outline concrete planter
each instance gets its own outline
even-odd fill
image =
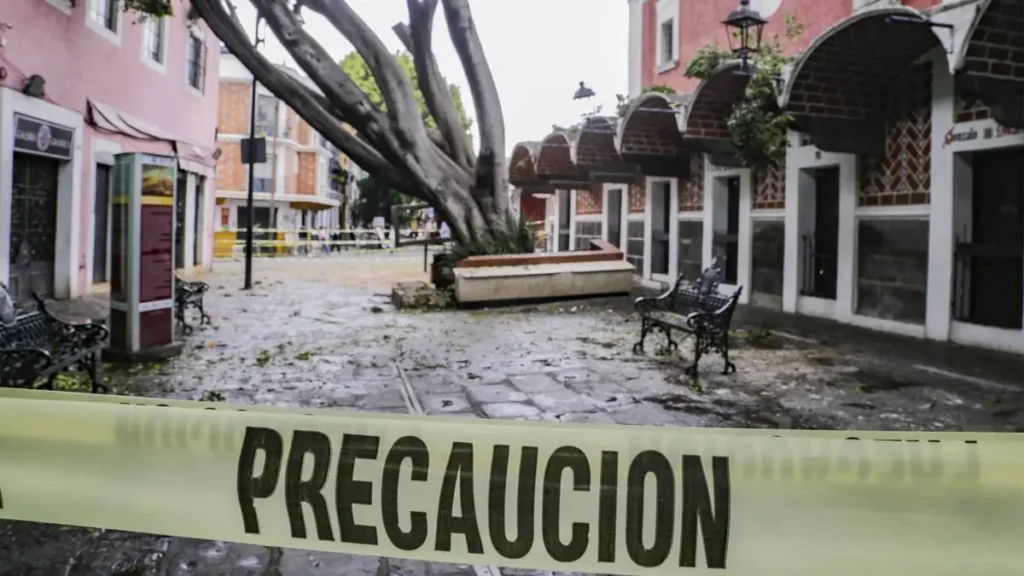
[[[623,252],[603,241],[592,241],[597,250],[583,252],[519,255],[470,257],[459,262],[454,270],[455,299],[460,306],[504,304],[624,294],[632,290],[634,267],[623,259]]]

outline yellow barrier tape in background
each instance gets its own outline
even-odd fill
[[[1024,455],[1019,435],[678,429],[631,426],[617,427],[383,415],[5,390],[0,395],[0,517],[266,545],[431,560],[609,574],[719,573],[745,575],[901,574],[1018,574],[1024,554],[1017,541],[1024,524]]]

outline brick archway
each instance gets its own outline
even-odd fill
[[[1024,128],[1024,0],[991,0],[983,12],[977,15],[969,32],[969,38],[956,65],[959,70],[957,77],[958,88],[965,96],[976,99],[990,108],[992,118],[1002,125],[1013,128]]]
[[[746,74],[737,74],[741,63],[734,61],[723,64],[709,77],[701,82],[694,94],[685,118],[683,139],[687,148],[710,153],[713,157],[713,163],[720,165],[728,165],[737,164],[734,160],[735,151],[728,125],[728,119],[736,105],[743,100],[750,76]]]
[[[891,15],[924,20],[922,13],[911,8],[894,7],[867,11],[843,20],[816,38],[796,63],[780,98],[780,106],[793,117],[799,129],[808,135],[817,147],[825,151],[868,154],[876,157],[885,153],[885,113],[892,87],[907,71],[915,61],[932,49],[942,45],[937,33],[928,25],[890,20]]]
[[[615,145],[615,140],[617,129],[614,119],[594,116],[586,119],[571,150],[573,162],[580,166],[607,166],[621,164],[621,158]]]
[[[617,126],[618,118],[593,116],[585,120],[571,150],[572,161],[578,168],[587,172],[592,180],[602,182],[634,182],[638,173],[636,167],[628,164],[622,159],[616,146]]]
[[[651,92],[640,95],[630,104],[623,117],[617,138],[619,154],[625,162],[638,165],[644,174],[651,176],[686,177],[688,173],[689,159],[680,128],[680,114],[690,99],[690,95],[669,95]]]
[[[538,178],[542,181],[559,183],[564,187],[570,187],[580,183],[589,183],[582,170],[578,168],[572,157],[572,150],[579,135],[579,131],[570,132],[566,131],[556,131],[546,137],[542,142],[537,156],[536,171]]]
[[[533,185],[539,182],[536,169],[537,154],[540,148],[540,142],[519,142],[513,148],[509,164],[509,173],[508,177],[510,185],[520,187]]]

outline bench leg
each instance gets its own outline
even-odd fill
[[[673,351],[678,351],[678,344],[672,337],[671,329],[667,328],[666,327],[665,332],[668,341],[667,346],[668,350]]]
[[[721,343],[721,348],[720,348],[724,363],[724,366],[722,374],[725,375],[736,372],[736,365],[729,360],[729,337],[727,332],[722,338]]]
[[[104,384],[100,383],[98,376],[98,353],[94,353],[87,365],[87,371],[92,383],[92,393],[104,393],[108,392],[108,388]]]
[[[47,378],[47,382],[44,385],[40,386],[40,389],[51,390],[55,390],[55,383],[57,376],[56,372]]]
[[[204,325],[208,325],[212,324],[210,316],[205,312],[203,300],[199,300],[196,306],[200,314],[200,328]]]
[[[634,344],[633,349],[633,354],[640,354],[644,353],[644,343],[645,339],[651,328],[651,323],[647,318],[642,318],[641,334],[640,339],[637,343]]]

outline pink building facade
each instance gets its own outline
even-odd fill
[[[0,16],[0,278],[20,300],[33,291],[62,299],[106,290],[110,267],[112,157],[121,152],[143,152],[176,156],[179,162],[176,213],[176,269],[209,268],[212,262],[217,101],[218,41],[202,22],[189,23],[186,4],[175,3],[176,14],[158,20],[120,11],[117,0],[7,0]]]

